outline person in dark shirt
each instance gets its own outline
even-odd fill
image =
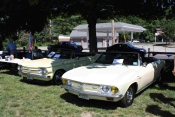
[[[12,40],[14,39],[10,39],[10,40],[7,46],[7,50],[9,51],[9,54],[14,56],[15,59],[17,56],[17,47],[14,41]]]

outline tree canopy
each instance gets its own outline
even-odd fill
[[[51,11],[52,6],[51,3],[46,0],[38,0],[37,3],[38,4],[31,4],[27,1],[29,0],[0,0],[0,32],[1,36],[0,41],[0,49],[4,48],[3,47],[2,42],[5,38],[6,37],[10,37],[16,35],[18,31],[23,30],[27,32],[29,32],[28,31],[33,33],[37,31],[41,31],[44,27],[47,22],[47,18],[50,17]]]
[[[75,1],[69,0],[53,0],[56,4],[55,3],[55,7],[61,11],[61,15],[63,16],[67,16],[79,14],[80,15],[87,21],[89,29],[90,52],[97,52],[97,47],[96,28],[96,24],[98,19],[112,19],[118,16],[118,17],[123,16],[135,16],[140,17],[144,19],[153,19],[159,17],[164,17],[167,15],[166,11],[171,5],[175,5],[173,0],[124,0],[120,1],[114,0],[73,0]]]
[[[69,17],[73,15],[79,15],[87,21],[89,29],[90,52],[97,52],[97,47],[96,28],[96,24],[99,19],[102,20],[113,19],[117,17],[126,16],[136,16],[147,20],[154,19],[160,17],[165,17],[174,16],[172,15],[175,11],[174,8],[175,0],[124,0],[120,1],[114,0],[50,0],[52,1],[44,0],[0,0],[0,19],[1,17],[0,24],[0,31],[1,37],[10,36],[8,35],[16,34],[17,31],[23,30],[33,32],[42,30],[47,22],[48,17],[55,17],[60,16],[63,18]],[[2,37],[0,42],[2,45]],[[168,13],[167,9],[170,9]]]

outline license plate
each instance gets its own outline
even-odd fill
[[[79,98],[89,100],[89,99],[88,95],[84,94],[79,94],[78,96]]]
[[[27,76],[28,81],[29,80],[33,80],[34,79],[29,76]]]

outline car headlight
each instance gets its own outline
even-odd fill
[[[67,84],[67,81],[69,80],[65,79],[62,78],[62,84]]]
[[[65,85],[72,86],[72,85],[71,81],[66,79],[62,78],[62,83]]]
[[[111,88],[108,86],[101,86],[101,88],[100,88],[102,92],[107,93],[109,92]]]
[[[38,73],[43,74],[41,75],[46,75],[48,72],[46,68],[40,68],[38,71]]]
[[[19,65],[18,65],[17,69],[19,70],[17,71],[22,71],[23,70],[23,66]]]
[[[113,86],[111,88],[111,92],[113,93],[117,93],[118,92],[118,88]]]
[[[118,88],[113,86],[101,86],[100,88],[102,93],[113,93],[114,94],[118,92]]]

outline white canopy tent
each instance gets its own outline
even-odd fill
[[[98,33],[105,33],[107,34],[107,38],[109,38],[109,33],[111,36],[114,31],[114,38],[119,35],[118,34],[118,33],[123,32],[131,32],[131,42],[133,38],[133,33],[136,32],[142,32],[146,30],[146,29],[141,26],[131,24],[120,22],[116,22],[112,23],[97,23],[96,26],[96,31],[98,36]],[[71,36],[76,35],[73,33],[80,32],[86,32],[87,36],[86,34],[87,38],[85,39],[89,40],[88,24],[82,24],[84,25],[79,25],[74,28],[73,27],[74,32],[73,30],[70,36],[73,35]]]
[[[140,26],[126,23],[120,22],[115,22],[114,25],[114,30],[117,32],[142,32],[146,30],[146,29]],[[111,23],[97,23],[96,26],[96,31],[99,32],[108,33],[106,32],[111,32],[112,27]],[[86,32],[88,31],[88,24],[84,24],[82,25],[78,25],[78,26],[74,28],[74,30]]]

